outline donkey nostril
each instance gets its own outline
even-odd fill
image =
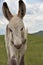
[[[23,44],[19,45],[13,45],[18,49],[20,49],[22,45]]]

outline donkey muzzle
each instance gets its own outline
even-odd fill
[[[15,45],[13,41],[10,42],[15,46],[13,47],[16,47],[18,49],[20,49],[22,45],[24,45],[26,43],[26,39],[22,41],[22,44]]]
[[[13,45],[18,49],[20,49],[22,45],[22,44],[18,45]]]

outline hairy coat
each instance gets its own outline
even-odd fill
[[[8,65],[24,65],[24,56],[27,46],[26,42],[27,36],[27,35],[23,22],[23,18],[25,15],[26,11],[26,7],[23,1],[21,0],[19,0],[19,9],[18,14],[13,16],[9,10],[9,9],[6,2],[3,3],[3,7],[2,7],[4,15],[9,21],[9,23],[6,28],[6,33],[5,37],[6,47],[8,58]]]

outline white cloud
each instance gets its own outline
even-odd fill
[[[6,27],[5,23],[0,20],[0,34],[5,34],[5,29]]]
[[[3,25],[4,24],[0,19],[0,25]]]
[[[26,28],[28,28],[28,32],[30,33],[34,33],[39,31],[42,30],[43,30],[43,18],[40,17],[43,17],[43,16],[33,15],[26,15],[24,18],[24,23]]]
[[[41,14],[42,16],[43,12],[43,3],[39,3],[31,4],[29,3],[27,6],[27,14],[31,13],[29,14],[35,14],[40,15]]]
[[[10,22],[4,17],[3,17],[1,18],[0,19],[5,26]]]
[[[28,31],[29,33],[33,33],[37,32],[41,30],[43,30],[43,3],[40,3],[30,4],[30,2],[27,6],[27,14],[24,19],[25,23],[24,23],[27,28],[28,26]]]

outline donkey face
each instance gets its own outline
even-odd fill
[[[24,17],[26,11],[25,4],[23,3],[23,1],[20,2],[19,0],[19,12],[18,12],[18,15],[15,15],[14,16],[10,12],[6,2],[3,3],[3,12],[5,17],[9,20],[8,29],[10,30],[8,32],[11,32],[9,34],[10,41],[17,49],[21,48],[22,45],[24,45],[26,41],[26,34],[25,34],[25,28],[24,28],[24,25],[22,20],[23,20],[23,17]],[[22,3],[20,4],[20,3]],[[23,5],[23,7],[22,6]],[[21,7],[21,8],[20,8]]]
[[[14,46],[18,48],[22,46],[22,44],[24,44],[26,40],[25,31],[24,25],[22,19],[21,20],[18,16],[14,16],[10,21],[10,24],[9,22],[8,27],[10,32],[11,42]]]

